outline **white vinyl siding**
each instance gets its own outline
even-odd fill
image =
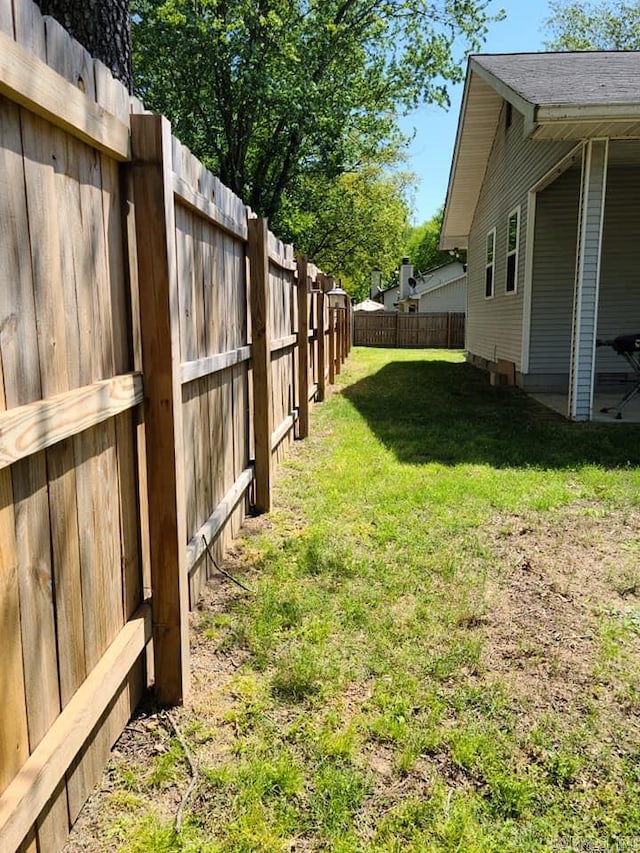
[[[608,140],[591,140],[586,144],[583,163],[582,193],[578,250],[578,260],[574,301],[573,343],[569,395],[569,413],[573,420],[588,420],[591,416],[592,398],[595,375],[594,354],[595,350],[600,280],[600,264],[608,158]]]
[[[532,297],[529,374],[540,376],[536,381],[532,376],[526,386],[532,390],[542,389],[547,385],[563,391],[567,386],[570,359],[578,218],[578,207],[580,192],[580,171],[579,163],[538,194],[534,238],[533,285]]]
[[[504,122],[499,122],[471,230],[468,249],[467,348],[472,354],[491,361],[501,358],[512,361],[520,368],[526,239],[527,195],[529,189],[575,146],[575,142],[534,141],[523,138],[523,116],[514,108],[511,128],[506,135],[503,130]],[[496,247],[494,273],[494,300],[485,300],[486,234],[498,223],[506,223],[509,213],[520,206],[519,241],[517,258],[516,293],[506,294],[504,286],[496,287],[496,283],[506,281],[506,243],[505,226],[501,225],[502,236]]]
[[[461,277],[436,288],[421,296],[419,310],[422,312],[438,313],[443,312],[464,313],[466,308],[466,277]]]

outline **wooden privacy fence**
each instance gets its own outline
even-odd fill
[[[52,19],[44,18],[31,0],[0,0],[0,541],[0,623],[2,634],[0,689],[0,850],[56,853],[101,773],[110,749],[151,681],[161,703],[181,702],[189,683],[188,611],[207,575],[209,554],[218,559],[241,524],[249,502],[261,511],[270,508],[272,469],[294,436],[308,434],[310,403],[321,400],[348,352],[350,311],[330,309],[325,295],[333,283],[277,238],[173,137],[166,118],[149,114]]]
[[[465,330],[465,313],[412,313],[390,312],[362,312],[353,313],[353,344],[358,346],[412,348],[464,348]]]

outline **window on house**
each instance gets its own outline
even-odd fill
[[[519,230],[520,208],[517,208],[509,214],[507,229],[506,281],[506,293],[512,293],[516,292],[517,280],[518,254],[519,244]]]
[[[485,297],[489,298],[493,297],[494,291],[494,274],[495,252],[495,245],[496,231],[494,227],[487,235],[486,242],[486,260],[485,283]]]

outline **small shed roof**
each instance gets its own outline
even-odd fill
[[[526,53],[470,56],[446,201],[440,245],[444,249],[466,246],[504,100],[510,102],[524,117],[524,134],[532,139],[561,140],[579,140],[592,137],[640,138],[640,51],[610,52]]]
[[[384,311],[385,307],[384,305],[368,298],[363,301],[354,305],[354,311],[365,311],[369,312],[376,311]]]

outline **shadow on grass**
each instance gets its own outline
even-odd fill
[[[619,424],[571,424],[533,400],[518,389],[490,386],[484,373],[467,364],[438,361],[408,361],[388,364],[376,374],[343,389],[343,393],[362,415],[378,438],[404,463],[417,464],[436,462],[448,465],[463,463],[489,464],[495,467],[511,467],[570,468],[592,463],[609,469],[640,465],[640,425]]]

